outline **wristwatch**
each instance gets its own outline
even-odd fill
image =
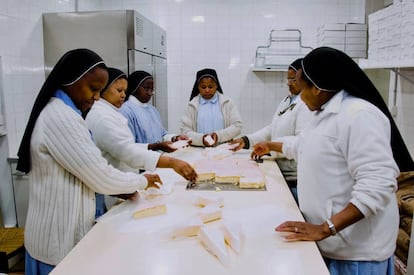
[[[326,222],[328,225],[329,231],[330,229],[331,236],[332,236],[336,235],[337,232],[335,226],[330,219],[327,219]]]

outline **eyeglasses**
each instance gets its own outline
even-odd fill
[[[287,81],[288,83],[292,83],[296,81],[296,78],[288,78]]]

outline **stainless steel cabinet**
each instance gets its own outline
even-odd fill
[[[167,73],[166,31],[136,11],[131,10],[113,11],[70,12],[66,13],[44,13],[43,18],[44,47],[46,76],[62,54],[67,51],[76,48],[88,48],[97,52],[105,61],[108,66],[115,67],[129,74],[137,70],[143,70],[154,75],[156,93],[153,98],[153,104],[159,111],[164,127],[168,128],[168,106]]]

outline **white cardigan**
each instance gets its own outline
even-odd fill
[[[218,131],[216,131],[218,138],[218,143],[226,142],[236,137],[241,133],[242,127],[242,119],[237,107],[233,100],[226,96],[218,92],[220,108],[222,110],[225,128]],[[199,146],[204,146],[202,138],[204,134],[197,132],[197,117],[200,95],[196,95],[188,104],[184,115],[182,116],[180,124],[180,129],[181,133],[187,135],[192,141],[192,145]]]
[[[148,185],[145,177],[139,174],[122,172],[112,167],[102,156],[100,151],[93,142],[84,119],[61,100],[52,97],[38,118],[31,139],[31,170],[29,174],[30,187],[29,204],[25,230],[25,247],[31,256],[50,265],[57,265],[91,228],[94,222],[95,208],[95,192],[106,194],[132,193],[138,189],[143,189]]]
[[[92,134],[95,143],[102,152],[103,156],[115,167],[123,171],[137,171],[140,167],[146,170],[155,171],[160,155],[158,152],[148,150],[146,144],[135,143],[134,138],[128,125],[127,119],[121,114],[117,108],[102,98],[93,105],[86,118],[87,125]]]

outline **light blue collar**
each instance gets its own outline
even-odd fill
[[[215,104],[217,103],[218,99],[218,94],[217,90],[215,94],[212,99],[207,100],[200,96],[200,104],[203,105],[208,103]]]
[[[292,95],[288,96],[290,101],[290,104],[294,103],[296,100],[298,95],[290,94]]]
[[[80,115],[82,115],[82,113],[76,106],[72,100],[63,90],[59,89],[55,92],[54,97],[61,99],[64,103],[70,107],[76,112]]]

